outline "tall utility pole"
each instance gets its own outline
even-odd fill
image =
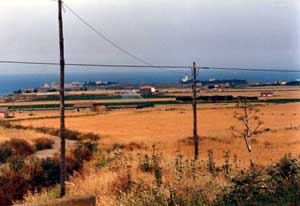
[[[60,130],[61,146],[61,150],[60,171],[60,195],[62,198],[65,194],[65,179],[66,175],[65,160],[65,109],[64,105],[65,101],[64,87],[65,75],[65,68],[64,47],[64,43],[63,28],[62,7],[62,0],[58,0],[58,10],[59,30],[59,38],[60,58]]]
[[[193,62],[193,83],[192,87],[193,93],[193,128],[194,146],[194,159],[197,160],[198,158],[198,142],[197,125],[197,92],[196,94],[197,86],[197,67],[195,62]]]

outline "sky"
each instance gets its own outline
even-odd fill
[[[153,64],[191,65],[193,61],[202,66],[230,67],[288,69],[300,69],[299,55],[300,45],[299,35],[300,9],[300,0],[183,0],[179,1],[169,0],[65,0],[65,3],[83,17],[88,22],[115,42],[132,53]],[[0,0],[0,60],[16,60],[53,61],[58,62],[59,57],[58,38],[57,5],[56,0]],[[73,16],[70,11],[65,11],[64,16],[65,48],[66,62],[71,63],[131,64],[140,64],[140,63],[121,52],[102,39]],[[12,73],[51,72],[53,68],[37,66],[0,65],[0,74]]]

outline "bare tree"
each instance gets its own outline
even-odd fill
[[[254,105],[249,103],[246,98],[240,101],[237,105],[237,108],[240,110],[234,112],[234,117],[241,125],[242,126],[237,128],[233,126],[230,128],[233,133],[234,136],[241,137],[245,140],[245,143],[248,151],[251,168],[254,164],[252,157],[252,150],[251,143],[253,135],[255,135],[263,123],[260,119],[258,115],[259,109]]]

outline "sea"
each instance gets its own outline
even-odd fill
[[[174,83],[179,82],[186,75],[192,76],[190,70],[183,71],[175,70],[153,70],[155,69],[147,70],[125,70],[119,69],[121,70],[86,71],[70,72],[66,72],[66,76],[65,78],[66,82],[81,81],[79,82],[98,81],[111,81],[126,84],[145,84],[168,83]],[[219,80],[232,79],[237,79],[246,80],[250,82],[271,82],[280,80],[293,81],[300,79],[300,73],[290,73],[268,72],[231,71],[229,70],[223,71],[217,70],[201,70],[198,74],[198,80],[204,80],[215,79]],[[20,89],[29,88],[37,88],[45,83],[58,82],[59,80],[59,73],[50,72],[52,73],[48,73],[40,72],[32,73],[28,73],[8,74],[0,74],[0,97],[9,94]]]

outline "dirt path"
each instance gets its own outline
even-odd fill
[[[55,142],[52,149],[43,150],[39,151],[34,154],[35,156],[42,159],[44,158],[53,157],[58,153],[60,152],[60,138],[55,136],[52,136],[52,140]],[[75,140],[66,140],[66,147],[67,149],[72,148],[76,145],[77,141]]]

